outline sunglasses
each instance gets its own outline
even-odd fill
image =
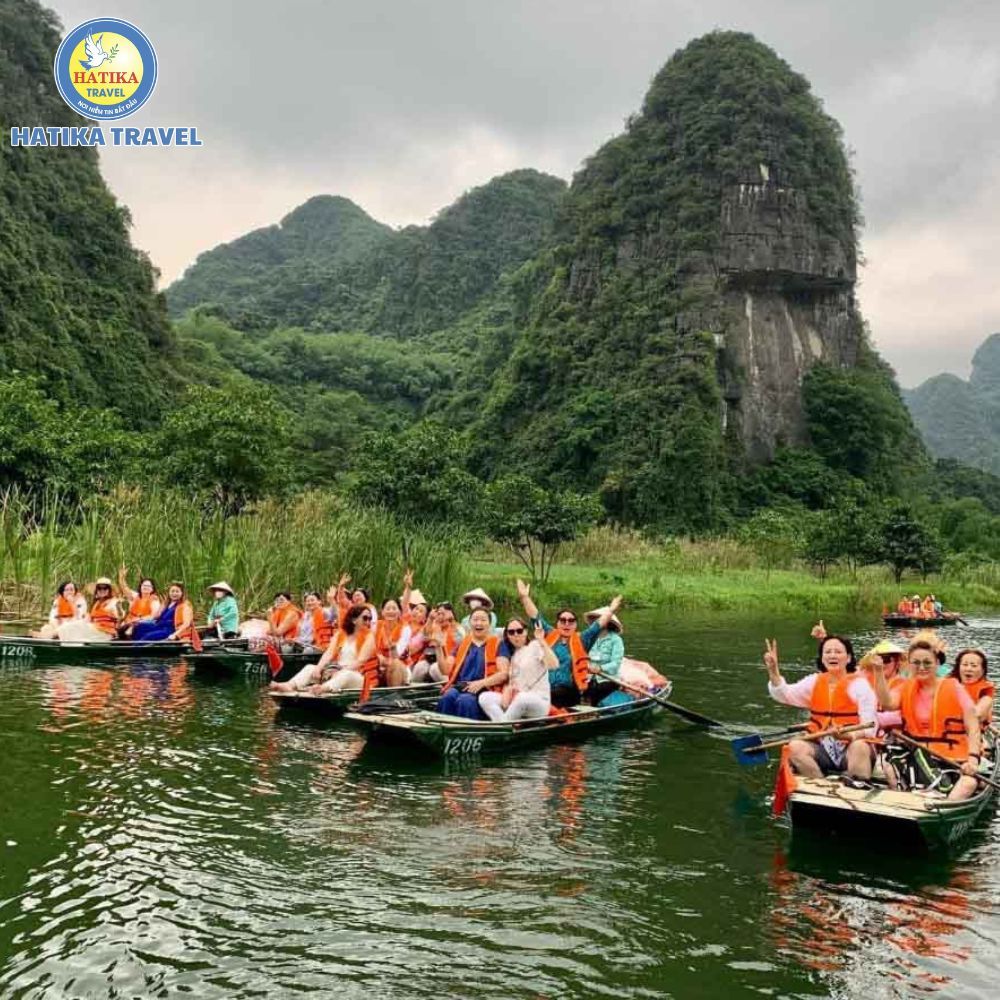
[[[372,621],[372,615],[368,614],[364,614],[359,617],[361,621],[368,621],[368,622]]]
[[[507,635],[521,635],[525,634],[525,628],[507,628]]]
[[[567,616],[561,616],[556,619],[559,624],[571,624],[575,623],[577,619],[575,617]]]

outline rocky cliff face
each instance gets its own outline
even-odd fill
[[[759,177],[726,187],[721,197],[721,238],[716,260],[722,303],[715,329],[723,403],[722,426],[737,433],[746,455],[753,461],[767,460],[779,445],[805,445],[807,439],[801,396],[802,380],[809,368],[820,361],[840,368],[858,365],[862,329],[854,298],[856,263],[853,245],[819,229],[804,192],[780,181],[775,165],[758,164]]]

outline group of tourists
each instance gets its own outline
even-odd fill
[[[947,761],[958,774],[948,793],[950,799],[964,799],[975,793],[983,749],[983,731],[992,721],[995,686],[989,679],[987,655],[980,649],[962,649],[949,667],[945,643],[931,631],[919,632],[905,649],[889,641],[881,641],[857,661],[850,638],[827,634],[821,622],[811,633],[819,642],[815,672],[791,684],[781,674],[776,641],[767,640],[764,657],[770,697],[781,703],[810,710],[806,730],[811,734],[825,733],[819,740],[793,739],[788,746],[792,770],[806,777],[840,774],[856,787],[870,787],[874,766],[879,759],[888,787],[897,788],[900,778],[898,761],[904,756],[892,753],[892,748],[901,744],[907,758],[911,747],[923,748],[935,765]]]
[[[911,618],[922,619],[940,619],[944,614],[944,609],[942,604],[932,593],[921,599],[920,594],[916,594],[911,597],[903,597],[897,604],[897,614]]]
[[[301,648],[302,635],[294,631],[306,613],[313,617],[312,635],[325,641],[311,643],[305,650],[323,653],[316,663],[305,666],[288,681],[271,684],[274,691],[324,693],[359,689],[362,701],[375,686],[401,687],[418,682],[443,685],[437,711],[474,720],[510,721],[548,716],[584,703],[597,705],[622,690],[640,693],[664,679],[637,661],[630,661],[639,674],[626,684],[619,676],[625,659],[622,623],[617,614],[622,596],[584,615],[587,627],[581,632],[575,610],[561,607],[552,622],[534,605],[527,582],[516,581],[517,592],[524,614],[511,617],[499,627],[492,598],[480,587],[462,595],[468,614],[458,623],[452,603],[430,604],[412,584],[412,574],[406,574],[400,599],[388,598],[376,609],[364,588],[347,591],[348,576],[331,589],[326,611],[315,594],[306,596],[313,610],[301,612],[285,600],[272,614],[271,628],[294,643],[290,648]]]
[[[298,653],[317,658],[285,682],[272,682],[272,690],[324,694],[355,690],[364,701],[374,688],[429,684],[442,686],[438,711],[470,719],[504,721],[541,717],[585,704],[599,705],[616,696],[630,698],[666,681],[641,661],[628,661],[633,674],[627,683],[620,676],[625,657],[619,597],[585,614],[581,631],[576,611],[564,606],[550,620],[535,605],[527,582],[515,582],[523,613],[499,625],[492,598],[480,587],[461,596],[466,613],[460,622],[450,601],[431,604],[413,584],[412,570],[403,575],[401,594],[374,605],[368,588],[354,586],[346,573],[323,594],[307,590],[297,604],[290,591],[277,592],[264,618],[241,619],[237,595],[225,580],[206,587],[212,598],[204,626],[196,625],[193,605],[181,583],[172,582],[161,597],[154,581],[143,577],[132,590],[125,565],[120,567],[117,589],[107,577],[93,583],[91,605],[71,580],[59,585],[47,623],[34,636],[77,642],[96,642],[120,639],[135,642],[190,642],[196,634],[211,634],[222,640],[244,638],[269,644],[279,653]]]

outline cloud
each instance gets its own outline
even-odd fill
[[[169,283],[203,250],[277,219],[311,195],[330,192],[350,197],[381,221],[396,225],[425,221],[467,189],[505,170],[528,165],[566,178],[639,107],[652,76],[679,46],[713,28],[749,30],[807,76],[853,148],[867,226],[863,244],[869,262],[860,292],[877,344],[905,381],[964,367],[975,343],[1000,326],[1000,301],[993,291],[988,220],[1000,173],[996,126],[1000,109],[1000,5],[982,0],[947,5],[931,0],[847,0],[835,5],[795,0],[627,0],[506,0],[443,0],[419,5],[398,0],[287,0],[278,7],[261,1],[132,0],[125,13],[153,39],[161,63],[157,91],[134,124],[197,125],[205,146],[197,150],[107,149],[101,160],[111,188],[133,210],[135,242],[149,252]],[[89,0],[57,0],[55,7],[67,27],[107,11]]]

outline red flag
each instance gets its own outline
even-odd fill
[[[266,650],[267,661],[273,678],[276,677],[281,671],[284,665],[283,661],[274,644],[268,643]]]
[[[196,627],[192,626],[190,643],[195,652],[202,652],[204,647],[201,637]]]
[[[776,776],[772,812],[775,817],[781,817],[785,812],[789,798],[796,785],[796,779],[789,762],[790,748],[786,745],[782,750]]]

